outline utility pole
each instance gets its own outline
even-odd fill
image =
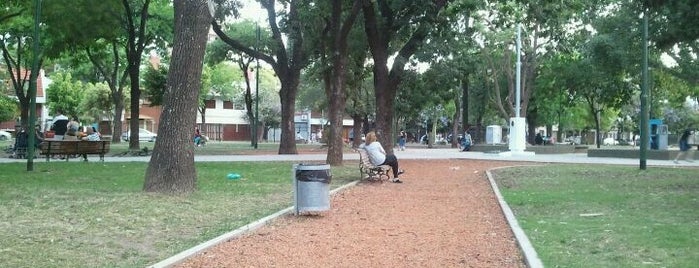
[[[649,85],[648,63],[648,14],[649,10],[645,7],[644,11],[642,29],[643,34],[642,43],[643,54],[642,57],[642,79],[640,100],[641,104],[640,127],[640,137],[641,141],[640,148],[640,170],[646,170],[647,153],[649,140],[649,117],[648,104],[649,92],[648,87]]]
[[[259,57],[256,57],[256,82],[255,101],[254,132],[253,130],[254,136],[254,149],[258,149],[258,142],[259,137],[258,133],[259,113],[259,77],[260,72]],[[258,23],[256,23],[256,50],[259,54],[260,32],[260,28]]]
[[[34,0],[35,9],[34,20],[33,43],[32,49],[33,55],[33,59],[28,92],[28,96],[30,100],[29,111],[29,121],[25,130],[28,135],[27,158],[27,171],[33,171],[33,161],[35,153],[35,146],[36,140],[35,136],[36,108],[36,98],[38,73],[40,68],[39,64],[40,58],[40,47],[39,22],[41,11],[41,0]]]

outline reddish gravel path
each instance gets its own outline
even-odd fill
[[[270,224],[240,238],[220,244],[201,254],[189,259],[178,267],[525,267],[524,262],[485,175],[485,170],[493,167],[511,165],[511,163],[467,160],[401,160],[401,167],[407,171],[402,177],[404,184],[384,183],[361,183],[334,196],[331,201],[331,210],[319,216],[283,216]]]

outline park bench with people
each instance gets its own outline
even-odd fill
[[[70,156],[78,155],[82,155],[86,162],[88,154],[100,156],[100,161],[104,161],[104,155],[108,153],[110,149],[110,141],[94,141],[72,140],[54,140],[46,139],[41,144],[41,155],[46,155],[46,160],[48,163],[53,156],[63,156],[67,162]]]
[[[355,150],[359,153],[360,157],[359,166],[361,176],[362,174],[362,179],[382,181],[380,180],[388,180],[390,177],[389,172],[391,167],[387,165],[381,165],[377,166],[371,163],[368,154],[364,148],[358,148]]]

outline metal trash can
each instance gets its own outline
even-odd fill
[[[331,179],[330,165],[326,164],[295,164],[293,167],[294,206],[296,215],[307,212],[317,212],[329,210],[330,208],[329,188]]]

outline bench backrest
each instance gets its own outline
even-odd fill
[[[44,154],[105,154],[109,152],[110,146],[110,141],[76,141],[54,140],[46,140],[41,143],[41,153]]]
[[[375,167],[375,166],[370,160],[368,154],[366,150],[362,148],[358,148],[357,151],[359,152],[360,156],[360,161],[363,166],[371,167]]]

